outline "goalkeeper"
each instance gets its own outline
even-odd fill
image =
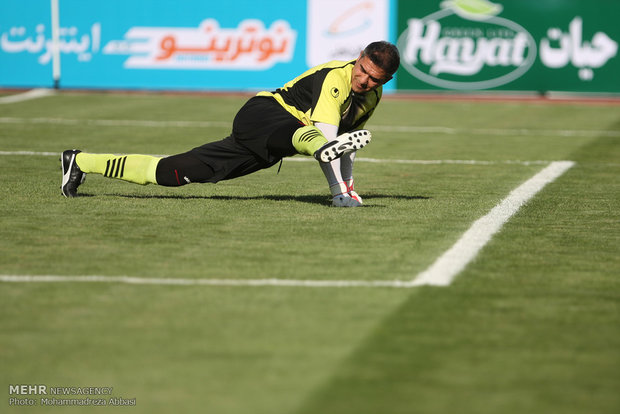
[[[63,151],[61,158],[63,173],[61,192],[67,197],[77,197],[77,189],[89,172],[140,184],[151,183],[166,186],[181,186],[192,182],[207,183],[236,178],[275,165],[284,157],[299,154],[313,156],[317,159],[329,185],[334,206],[353,207],[362,205],[362,198],[354,191],[353,167],[356,151],[370,142],[370,132],[361,130],[382,98],[382,85],[391,80],[399,65],[399,53],[395,46],[387,42],[381,41],[369,44],[354,61],[332,61],[312,68],[273,92],[261,92],[250,99],[239,111],[234,119],[231,135],[222,140],[205,144],[184,153],[163,158],[145,155],[130,155],[94,154],[73,150]]]

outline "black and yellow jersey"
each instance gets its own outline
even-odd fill
[[[306,125],[312,125],[317,122],[335,125],[339,127],[338,134],[362,128],[380,101],[382,94],[382,87],[364,94],[356,94],[351,89],[352,72],[355,61],[332,61],[312,68],[275,91],[271,92],[260,92],[257,96],[271,96],[290,113]]]

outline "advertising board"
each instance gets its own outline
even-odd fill
[[[152,0],[89,2],[87,8],[80,0],[59,0],[60,12],[59,44],[61,67],[60,87],[68,88],[174,89],[179,90],[248,90],[275,89],[314,65],[331,60],[355,59],[368,42],[389,37],[389,0],[310,0],[299,2],[276,0],[265,2],[234,0],[223,2]],[[31,87],[52,85],[52,33],[50,21],[50,0],[32,0],[28,2],[1,2],[0,7],[0,86]]]
[[[617,52],[620,33],[617,18],[620,14],[620,2],[604,0],[565,0],[561,2],[533,0],[509,1],[463,0],[427,0],[413,2],[399,1],[398,18],[398,47],[401,52],[402,64],[398,74],[398,89],[492,90],[537,91],[543,93],[550,91],[620,93],[620,59]]]
[[[305,50],[306,18],[305,3],[280,0],[270,0],[268,8],[261,2],[242,0],[223,2],[148,0],[90,2],[86,8],[79,0],[60,0],[60,17],[59,44],[62,72],[61,87],[177,89],[254,89],[276,87],[306,68]],[[0,83],[4,86],[51,86],[50,64],[52,48],[49,0],[33,0],[28,2],[2,2],[0,17]]]
[[[620,28],[614,20],[620,15],[620,2],[613,0],[415,0],[309,0],[298,2],[271,0],[267,3],[244,0],[223,2],[148,0],[89,2],[86,8],[80,0],[58,0],[60,7],[59,48],[61,75],[60,86],[64,88],[102,88],[171,90],[248,90],[275,89],[312,66],[332,59],[343,60],[354,59],[365,45],[374,40],[385,39],[396,42],[401,52],[402,64],[395,81],[388,83],[385,90],[535,91],[542,93],[553,91],[620,94],[620,58],[618,51]],[[48,87],[54,84],[52,72],[53,49],[50,0],[31,0],[27,2],[0,1],[0,87]]]
[[[309,67],[315,66],[331,60],[351,60],[357,58],[366,45],[376,40],[390,40],[390,0],[308,0],[308,41],[307,62]]]

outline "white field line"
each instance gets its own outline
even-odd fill
[[[47,151],[47,152],[25,151],[0,151],[0,155],[9,156],[56,156],[60,157],[61,153],[60,151],[52,152]]]
[[[552,162],[548,160],[494,160],[490,161],[484,160],[420,160],[398,159],[381,159],[360,157],[356,157],[354,162],[361,162],[383,164],[404,164],[427,165],[455,164],[468,165],[497,165],[502,164],[527,165],[546,165]],[[302,162],[317,162],[311,157],[289,157],[284,159],[285,161]]]
[[[593,137],[597,136],[620,137],[620,131],[598,130],[571,130],[527,129],[471,128],[454,128],[439,126],[419,126],[375,125],[368,128],[374,131],[400,133],[439,134],[455,135],[468,133],[469,134],[498,136],[548,136],[571,137]],[[120,120],[75,119],[42,117],[32,118],[8,117],[0,117],[0,123],[7,124],[33,124],[80,125],[102,126],[109,127],[149,127],[160,128],[164,127],[183,128],[196,128],[215,127],[230,128],[233,123],[225,121],[187,121],[173,120],[167,121],[145,120],[134,120],[128,119]]]
[[[409,281],[392,280],[394,281],[329,280],[261,279],[199,279],[151,278],[120,276],[69,276],[47,275],[37,276],[15,275],[0,275],[0,282],[36,283],[41,282],[82,282],[115,283],[149,285],[218,286],[268,286],[291,287],[374,287],[411,288],[417,286],[449,286],[454,279],[476,256],[479,252],[514,214],[527,202],[547,185],[559,177],[575,164],[571,161],[558,161],[552,163],[514,190],[485,216],[477,220],[450,249],[443,254],[428,268]]]
[[[55,94],[54,90],[50,89],[33,89],[26,92],[8,96],[0,97],[0,104],[9,104],[43,97],[50,96]]]
[[[218,121],[185,121],[177,120],[165,121],[143,120],[108,120],[86,119],[50,118],[28,118],[6,117],[0,117],[0,123],[7,124],[41,124],[64,125],[72,126],[79,125],[101,126],[114,127],[125,127],[129,126],[136,127],[147,127],[160,128],[164,127],[185,128],[224,127],[228,128],[232,126],[232,122]]]
[[[360,162],[384,164],[401,164],[424,165],[456,164],[467,165],[497,165],[501,164],[524,165],[546,165],[552,162],[547,160],[501,160],[497,161],[475,160],[418,160],[396,159],[383,159],[356,157],[356,162]],[[40,151],[0,151],[0,156],[60,156],[60,152]],[[317,162],[313,157],[288,157],[283,160],[294,162]],[[168,156],[164,154],[151,154],[157,156]]]
[[[33,276],[11,275],[0,275],[0,282],[18,282],[22,283],[57,282],[115,283],[145,285],[168,285],[191,286],[251,286],[255,287],[264,286],[297,287],[411,287],[411,281],[371,281],[349,280],[313,280],[279,279],[275,278],[267,279],[188,279],[166,278],[151,278],[120,276],[65,276],[51,275]]]
[[[561,161],[552,163],[514,190],[486,215],[476,221],[453,246],[435,261],[429,268],[417,275],[413,282],[418,285],[446,286],[451,284],[454,278],[474,259],[479,252],[514,214],[529,200],[547,185],[559,177],[575,164],[571,161]]]

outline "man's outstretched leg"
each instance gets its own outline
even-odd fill
[[[157,184],[156,177],[156,172],[157,166],[161,158],[147,155],[140,155],[136,154],[130,155],[96,154],[84,153],[78,150],[65,150],[61,156],[61,161],[63,172],[62,184],[61,186],[62,192],[65,197],[77,197],[77,189],[84,180],[87,173],[95,173],[100,174],[106,177],[115,178],[130,182],[144,185],[151,183]]]
[[[223,140],[209,143],[187,152],[162,158],[148,155],[134,154],[130,155],[94,154],[73,150],[64,151],[61,156],[62,170],[63,168],[62,193],[67,197],[77,197],[77,187],[84,181],[86,173],[93,173],[138,184],[156,184],[162,186],[177,187],[192,183],[212,183],[245,175],[270,166],[256,161],[256,157],[244,148],[238,145],[230,137]]]

